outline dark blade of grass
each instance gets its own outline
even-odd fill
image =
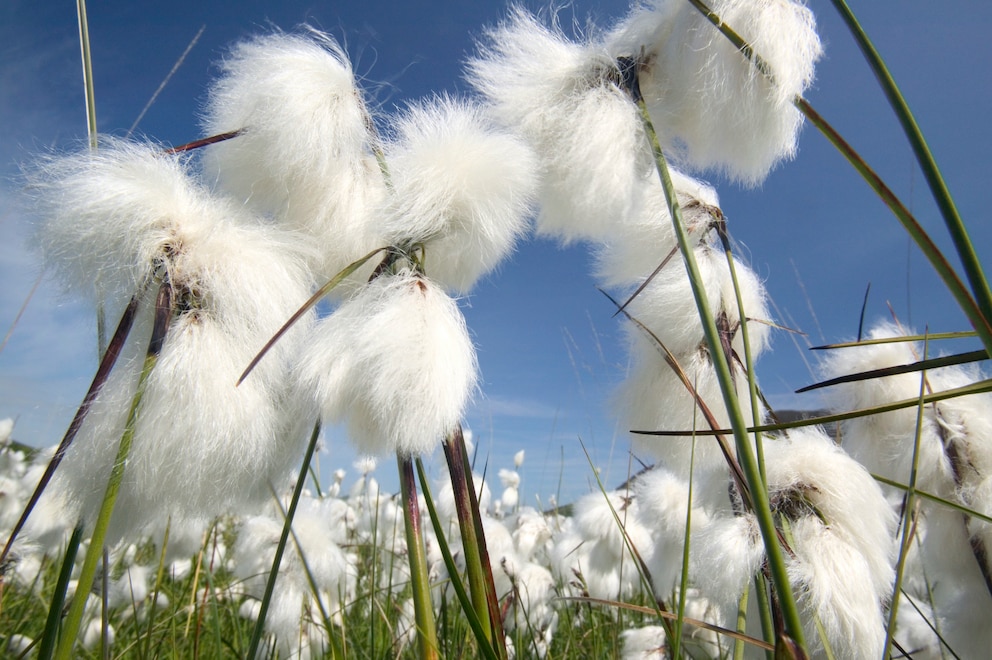
[[[306,467],[310,464],[314,454],[320,432],[319,421],[314,427],[301,467],[289,506],[286,513],[283,527],[273,560],[258,614],[254,627],[246,658],[258,658],[258,650],[264,631],[264,624],[278,575],[282,559],[291,529],[292,523],[307,477]]]
[[[803,98],[797,96],[792,102],[797,108],[843,155],[894,214],[937,272],[981,338],[986,348],[992,352],[992,319],[976,302],[940,250],[907,208],[876,173],[837,131]],[[753,47],[744,40],[701,0],[687,0],[701,13],[764,75],[774,84],[774,75],[768,64],[754,51]]]
[[[498,656],[478,615],[477,610],[469,596],[462,581],[440,522],[422,460],[418,457],[416,461],[416,468],[423,490],[425,501],[429,515],[450,580],[455,593],[479,646],[479,652],[489,660],[498,660]]]
[[[902,374],[926,371],[932,369],[981,361],[989,359],[988,351],[982,350],[923,360],[908,364],[876,369],[852,374],[848,374],[800,388],[795,393],[802,393],[839,384],[861,381]]]
[[[414,606],[419,657],[423,660],[431,660],[439,657],[439,647],[437,638],[435,616],[431,597],[419,504],[412,460],[410,456],[397,455],[407,544],[407,557],[409,564]]]
[[[63,616],[67,591],[74,567],[75,560],[82,537],[83,529],[81,524],[77,524],[68,541],[54,591],[51,599],[44,632],[38,652],[38,660],[49,660],[52,656],[57,644],[60,625]]]
[[[481,523],[481,515],[477,505],[473,509],[470,491],[474,491],[474,483],[467,459],[462,429],[459,424],[444,441],[443,446],[454,497],[470,590],[472,606],[486,633],[485,640],[479,640],[493,647],[499,657],[506,658],[505,637],[498,612],[499,606],[484,534]]]
[[[865,320],[871,286],[870,281],[866,288],[859,316],[858,330],[857,337],[859,342],[862,340]]]
[[[813,417],[779,424],[771,424],[748,428],[747,432],[763,432],[786,431],[790,429],[831,423],[888,412],[916,406],[920,402],[915,398],[901,400],[869,408]],[[992,391],[992,379],[986,379],[965,386],[927,394],[924,398],[925,404],[958,397],[984,393]],[[731,433],[731,429],[722,429],[710,430],[703,429],[696,431],[664,431],[630,430],[634,434],[666,437],[681,437],[691,435],[715,435]]]
[[[249,364],[239,378],[235,386],[240,385],[271,348],[298,320],[318,303],[325,296],[345,279],[357,270],[375,255],[388,248],[377,248],[358,260],[350,264],[326,283],[304,303],[262,348]]]
[[[166,338],[173,311],[173,295],[171,283],[166,279],[161,282],[156,300],[152,332],[126,423],[109,477],[104,497],[95,521],[83,565],[80,571],[74,596],[65,620],[62,638],[54,655],[60,660],[69,660],[81,623],[87,599],[93,583],[97,566],[102,557],[104,543],[124,474],[134,437],[138,414],[148,377],[154,369]]]
[[[19,322],[23,314],[44,278],[45,273],[41,272],[38,276],[27,295],[24,301],[15,316],[9,328],[0,345],[0,353],[2,353]]]
[[[237,130],[215,135],[200,139],[164,150],[166,154],[175,154],[198,149],[207,146],[225,141],[240,136],[243,130]]]
[[[986,321],[992,321],[992,293],[972,242],[930,149],[906,101],[881,57],[844,0],[831,0],[847,25],[899,120],[943,217],[965,271],[978,305]],[[986,344],[992,353],[992,347]]]
[[[4,563],[16,539],[51,479],[84,422],[89,410],[109,376],[123,348],[134,322],[139,305],[140,294],[132,298],[122,314],[113,338],[104,353],[97,371],[83,400],[54,454],[11,532],[0,555],[0,567]]]

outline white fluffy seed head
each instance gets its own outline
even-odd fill
[[[822,51],[812,12],[799,0],[716,0],[708,4],[721,20],[752,45],[774,72],[776,84],[770,83],[697,9],[681,0],[653,0],[646,6],[638,6],[608,37],[608,48],[614,55],[639,57],[643,52],[646,62],[639,83],[664,146],[679,153],[691,167],[720,170],[734,179],[750,184],[759,183],[777,162],[795,155],[797,136],[803,118],[791,104],[792,98],[803,93],[813,80],[814,65]]]
[[[757,522],[752,514],[740,515],[723,515],[711,517],[706,525],[693,524],[690,551],[690,575],[693,582],[708,598],[717,603],[725,604],[738,602],[744,589],[760,567],[764,557],[764,548]]]
[[[907,484],[912,465],[913,448],[917,432],[917,408],[911,407],[845,421],[841,427],[843,443],[847,451],[870,470]],[[832,409],[846,412],[919,397],[921,389],[920,373],[907,373],[835,385],[825,390],[825,400]],[[923,356],[911,342],[902,341],[833,350],[823,362],[823,376],[829,378],[913,363]],[[944,451],[940,427],[928,406],[921,421],[918,485],[925,490],[943,496],[950,496],[955,490],[953,471]],[[902,329],[883,322],[867,333],[870,339],[896,338],[907,334]]]
[[[378,277],[359,291],[319,325],[301,362],[300,377],[303,387],[313,392],[326,420],[337,422],[347,420],[350,438],[360,452],[376,455],[398,453],[406,455],[430,453],[457,424],[476,385],[476,356],[458,305],[435,284],[406,270],[397,274]]]
[[[619,75],[614,59],[596,44],[571,42],[559,30],[546,27],[535,17],[517,7],[505,22],[489,32],[478,56],[469,62],[467,78],[493,104],[493,112],[504,124],[518,131],[530,142],[539,157],[543,183],[540,193],[541,208],[537,221],[537,232],[568,242],[592,238],[597,240],[610,236],[613,224],[630,216],[639,207],[640,188],[659,185],[650,150],[645,141],[637,108],[617,85]]]
[[[621,633],[621,660],[660,660],[667,657],[666,634],[665,629],[660,626],[646,626],[639,628],[633,628],[625,630]]]
[[[659,265],[678,245],[664,192],[656,173],[652,184],[630,189],[634,203],[629,215],[611,217],[608,224],[609,232],[599,237],[596,253],[596,276],[608,287],[626,287],[641,281]],[[718,196],[712,187],[672,168],[670,172],[681,209],[683,221],[692,238],[700,239],[705,235],[719,210]]]
[[[237,209],[204,195],[193,207],[200,214],[178,224],[180,240],[162,258],[174,290],[176,309],[156,365],[148,377],[135,422],[134,439],[115,512],[113,534],[124,534],[166,515],[195,520],[249,507],[269,498],[270,483],[278,484],[297,461],[315,413],[294,390],[288,369],[309,319],[281,339],[240,387],[235,387],[238,377],[257,352],[295,310],[309,297],[310,279],[300,254],[281,232],[269,227],[234,222]],[[154,290],[143,298],[141,312],[118,364],[95,403],[55,478],[87,517],[98,511],[134,394],[150,333]]]
[[[675,587],[682,568],[682,551],[685,539],[687,514],[692,510],[691,529],[696,530],[708,526],[709,515],[698,504],[699,484],[696,483],[691,501],[688,479],[659,465],[638,477],[633,486],[637,507],[634,511],[640,528],[650,535],[650,542],[638,547],[650,571],[656,595],[660,598],[667,598]],[[726,489],[722,494],[726,500]]]
[[[832,533],[861,556],[872,576],[872,585],[877,593],[882,594],[891,586],[894,575],[892,567],[895,551],[893,539],[896,525],[896,518],[878,484],[866,469],[842,450],[819,427],[806,427],[790,431],[787,439],[766,439],[764,444],[766,460],[766,477],[773,505],[778,499],[782,502],[799,497],[810,504],[824,517]]]
[[[491,271],[512,249],[517,239],[523,234],[537,184],[536,160],[524,142],[494,128],[478,106],[444,97],[412,106],[396,123],[397,139],[386,148],[393,191],[383,230],[387,243],[423,242],[426,250],[426,271],[432,280],[453,291],[468,292],[479,277]]]
[[[805,622],[806,637],[814,652],[823,647],[814,621],[818,620],[824,629],[828,642],[837,657],[876,657],[881,656],[885,638],[885,626],[882,603],[888,594],[874,589],[877,576],[870,572],[872,568],[856,548],[847,543],[814,515],[791,522],[795,556],[787,559],[787,571]]]
[[[256,37],[236,44],[221,65],[222,75],[211,88],[203,124],[209,135],[241,130],[240,136],[209,147],[204,154],[204,168],[208,177],[215,178],[219,186],[250,207],[275,216],[290,227],[307,233],[321,254],[312,264],[325,280],[381,243],[371,222],[385,194],[385,182],[370,151],[369,118],[347,56],[330,36],[311,30],[304,35],[277,33]]]
[[[123,304],[143,282],[147,282],[168,253],[181,253],[185,245],[212,231],[212,220],[225,213],[217,208],[222,204],[203,194],[187,175],[184,162],[177,156],[165,155],[157,145],[104,138],[98,149],[42,160],[28,175],[27,192],[40,219],[36,240],[48,265],[53,268],[68,288],[99,299],[106,297]],[[237,209],[229,208],[230,214],[239,215]]]
[[[861,465],[847,455],[819,428],[792,429],[787,439],[770,439],[765,440],[766,474],[771,505],[789,519],[795,555],[788,560],[788,572],[806,619],[809,641],[818,646],[818,636],[811,622],[816,618],[821,622],[833,651],[842,657],[872,657],[880,654],[884,637],[883,606],[889,595],[895,574],[894,570],[896,517],[874,479]]]

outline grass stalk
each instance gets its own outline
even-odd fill
[[[82,402],[55,452],[10,534],[0,555],[0,566],[4,563],[17,537],[78,433],[90,409],[103,386],[106,382],[122,350],[132,327],[138,309],[140,296],[132,297],[119,322],[115,334],[103,355],[96,373]]]
[[[50,603],[45,627],[37,656],[39,660],[49,660],[52,656],[56,647],[64,609],[68,586],[74,566],[76,556],[83,536],[83,527],[81,523],[76,525],[68,541],[54,591]]]
[[[397,455],[404,514],[408,557],[411,578],[419,654],[420,660],[432,660],[439,658],[439,649],[434,612],[431,597],[418,497],[412,457]]]
[[[883,658],[890,657],[897,620],[899,603],[906,561],[913,537],[918,500],[916,490],[918,476],[920,452],[925,407],[924,398],[928,388],[925,372],[921,372],[919,404],[917,410],[916,431],[914,441],[909,484],[904,497],[901,525],[902,526],[898,557],[895,568],[896,572],[886,630],[885,643],[883,649]],[[926,357],[927,344],[924,344],[924,357]]]
[[[134,438],[138,412],[148,377],[154,368],[165,340],[172,313],[172,293],[170,281],[164,280],[160,285],[156,301],[153,330],[136,389],[103,500],[95,522],[90,541],[70,608],[65,621],[63,634],[54,656],[58,660],[69,660],[80,627],[86,604],[94,580],[97,567],[103,555],[103,547]]]
[[[287,544],[296,510],[307,479],[307,469],[313,457],[320,432],[320,425],[318,421],[314,427],[298,476],[290,503],[285,515],[284,524],[276,550],[257,618],[251,637],[247,658],[256,658],[264,630],[264,624],[285,550]]]
[[[463,433],[460,424],[445,440],[443,447],[453,491],[473,609],[478,617],[486,634],[486,640],[496,651],[499,658],[506,658],[505,637],[499,613],[499,606],[479,510],[477,502],[473,508],[474,482],[467,457]]]
[[[891,106],[895,112],[916,157],[953,242],[979,308],[986,320],[992,320],[992,293],[973,244],[930,149],[914,116],[884,62],[851,10],[844,0],[831,0],[850,30]],[[992,355],[992,347],[986,343],[986,347]]]
[[[424,490],[425,502],[428,512],[453,589],[479,645],[480,653],[489,660],[498,660],[499,657],[489,635],[492,631],[487,629],[483,624],[478,615],[478,611],[465,588],[446,540],[430,489],[429,484],[422,460],[418,457],[416,461],[417,473]],[[447,610],[442,607],[442,613]]]
[[[786,630],[793,643],[801,649],[805,649],[803,629],[795,599],[792,592],[767,493],[747,433],[748,426],[741,411],[728,360],[722,348],[719,332],[709,306],[708,299],[684,224],[667,163],[643,98],[637,99],[647,137],[650,142],[671,214],[676,236],[678,240],[713,364],[721,389],[737,447],[738,459],[750,489],[754,513],[762,535],[768,564],[782,610]]]

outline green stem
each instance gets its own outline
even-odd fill
[[[759,403],[758,391],[749,331],[749,319],[745,310],[739,281],[731,249],[730,240],[725,223],[721,222],[718,226],[718,234],[724,247],[729,271],[731,275],[737,305],[744,356],[744,365],[746,373],[751,404],[752,420],[753,426],[759,426],[763,420]],[[763,436],[759,433],[755,433],[754,438],[757,462],[763,483],[766,481],[764,452],[763,447]]]
[[[992,293],[978,257],[962,220],[937,164],[909,107],[881,57],[844,0],[831,0],[850,30],[899,120],[908,139],[946,224],[982,314],[987,321],[992,321]]]
[[[139,408],[148,377],[154,368],[161,350],[171,318],[172,308],[172,295],[170,283],[166,279],[160,286],[156,302],[154,323],[151,337],[123,434],[121,438],[104,497],[96,520],[70,609],[65,621],[63,634],[54,656],[59,660],[69,660],[81,623],[86,603],[92,587],[97,567],[103,556],[103,547],[133,441]]]
[[[99,367],[83,400],[53,456],[44,472],[17,522],[14,526],[0,556],[0,565],[3,564],[17,537],[78,433],[92,405],[109,376],[123,348],[137,313],[141,295],[134,295],[123,313],[107,351],[103,354]]]
[[[800,648],[805,648],[803,629],[797,605],[791,588],[768,497],[754,453],[747,434],[747,424],[741,411],[729,364],[721,344],[719,332],[709,306],[708,298],[684,224],[667,164],[643,98],[638,103],[647,137],[650,142],[671,214],[675,233],[678,240],[713,364],[736,442],[738,459],[750,489],[754,513],[762,535],[768,563],[775,589],[779,597],[787,632]]]
[[[320,431],[319,421],[314,427],[295,486],[289,507],[285,515],[283,528],[278,542],[270,571],[250,642],[249,650],[245,657],[250,658],[256,658],[263,634],[265,621],[284,553],[287,544],[298,503],[305,486],[307,475],[307,468],[310,464],[316,447]]]
[[[412,457],[397,455],[404,512],[408,558],[410,568],[418,643],[421,660],[437,660],[439,650],[434,613],[431,597],[419,506]]]
[[[917,497],[916,487],[917,487],[920,452],[925,407],[924,398],[927,392],[926,372],[921,372],[919,403],[917,411],[916,429],[909,483],[904,499],[902,529],[895,577],[883,651],[883,658],[890,657],[891,647],[894,640],[900,596],[905,566],[912,538]],[[924,343],[924,359],[927,352],[928,344]]]
[[[416,462],[417,473],[424,491],[425,502],[444,562],[449,574],[451,585],[455,592],[456,596],[464,611],[469,624],[479,644],[480,654],[484,656],[489,660],[500,660],[487,636],[492,631],[487,631],[482,624],[461,579],[453,557],[447,543],[438,513],[437,513],[422,460],[417,457]],[[442,606],[442,613],[446,609]]]

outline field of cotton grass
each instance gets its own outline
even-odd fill
[[[91,300],[99,318],[101,364],[60,446],[38,451],[14,442],[13,421],[0,422],[0,528],[4,531],[0,647],[10,657],[704,657],[979,658],[992,643],[985,619],[992,594],[992,398],[978,363],[992,351],[992,295],[975,251],[907,106],[843,0],[835,0],[896,111],[953,240],[961,276],[869,165],[803,100],[822,50],[811,9],[794,0],[657,0],[635,5],[621,22],[571,38],[549,21],[516,6],[484,33],[464,69],[472,94],[424,99],[390,116],[372,112],[343,47],[314,28],[262,33],[231,46],[208,93],[202,140],[180,146],[95,135],[81,151],[41,156],[25,169],[24,199],[38,219],[37,252],[72,294]],[[896,321],[864,329],[857,343],[823,347],[820,388],[830,409],[817,419],[783,423],[763,398],[754,367],[776,330],[761,280],[735,250],[716,190],[700,178],[710,171],[749,186],[795,155],[798,131],[806,123],[823,132],[883,200],[939,274],[973,326],[952,337],[976,337],[982,349],[948,355],[940,335],[916,335]],[[493,271],[530,232],[590,247],[597,280],[624,323],[630,370],[616,395],[616,411],[637,455],[652,462],[623,485],[607,484],[565,507],[538,510],[520,495],[523,452],[501,467],[478,459],[460,420],[478,386],[475,348],[456,299]],[[323,425],[344,425],[356,450],[375,458],[324,479],[311,465]],[[388,468],[394,456],[401,492],[383,493],[371,470]],[[429,479],[421,459],[441,448],[446,470]]]

